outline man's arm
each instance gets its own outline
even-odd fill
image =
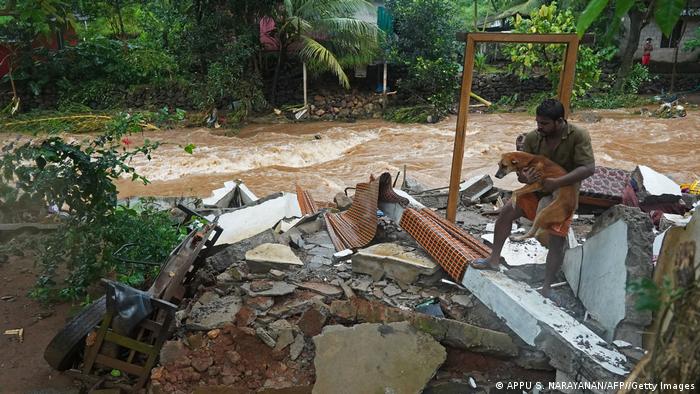
[[[576,168],[562,177],[556,178],[543,179],[541,182],[543,191],[546,192],[551,192],[561,187],[571,185],[581,181],[593,175],[595,171],[595,163],[591,163],[586,165],[582,165]]]

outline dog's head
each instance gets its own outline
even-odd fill
[[[499,162],[499,168],[495,176],[500,179],[507,175],[509,173],[514,172],[520,169],[527,167],[530,162],[531,162],[533,155],[528,154],[523,152],[510,152],[503,154]]]

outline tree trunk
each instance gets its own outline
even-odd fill
[[[278,54],[277,62],[274,73],[272,85],[271,96],[272,105],[276,105],[277,93],[277,86],[281,70],[282,62],[283,64],[283,59],[285,52],[284,46],[280,42],[280,46]]]
[[[688,23],[682,22],[683,26],[679,37],[676,43],[674,54],[674,58],[671,77],[671,81],[670,86],[669,93],[673,93],[675,89],[676,72],[678,55],[679,47],[685,32]]]
[[[646,24],[644,20],[644,13],[633,9],[628,12],[628,16],[630,19],[630,26],[627,38],[627,42],[624,50],[621,56],[621,63],[615,80],[614,91],[618,92],[622,92],[628,75],[632,67],[634,59],[634,54],[639,46],[641,31]]]

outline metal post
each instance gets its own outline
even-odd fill
[[[387,89],[387,62],[385,59],[383,66],[383,93],[384,97],[386,97]]]
[[[303,87],[304,103],[304,107],[309,111],[308,107],[307,88],[307,74],[306,65],[304,61],[303,63]]]
[[[463,77],[462,81],[458,114],[453,152],[446,217],[450,222],[455,222],[458,202],[459,198],[458,194],[463,160],[465,140],[466,128],[468,116],[468,105],[470,97],[473,73],[475,43],[473,38],[467,34],[464,59]]]

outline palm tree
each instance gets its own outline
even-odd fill
[[[284,0],[278,9],[276,21],[276,37],[279,43],[278,59],[273,80],[272,97],[274,103],[280,70],[286,59],[289,50],[295,50],[300,59],[314,71],[329,71],[336,75],[341,86],[349,88],[349,80],[342,67],[370,63],[378,52],[380,31],[376,23],[358,19],[358,15],[365,13],[371,14],[372,5],[364,0]]]

